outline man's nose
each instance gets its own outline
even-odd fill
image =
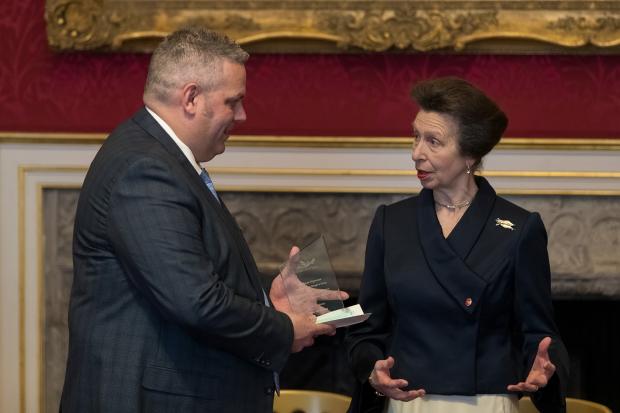
[[[244,107],[241,103],[236,110],[235,113],[234,120],[237,122],[243,122],[247,119],[247,115]]]

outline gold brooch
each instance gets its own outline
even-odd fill
[[[495,223],[496,221],[496,226],[500,226],[503,228],[507,229],[514,230],[514,225],[511,221],[498,218],[496,218]]]

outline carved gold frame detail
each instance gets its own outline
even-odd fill
[[[620,2],[616,0],[473,0],[277,0],[219,0],[167,0],[46,0],[47,35],[50,46],[57,50],[93,50],[149,52],[162,37],[180,27],[200,25],[226,33],[251,51],[268,52],[301,52],[420,51],[505,52],[509,53],[563,51],[620,52]]]

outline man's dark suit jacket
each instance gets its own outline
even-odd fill
[[[287,316],[265,306],[263,292],[255,263],[240,230],[224,205],[218,203],[175,143],[144,108],[111,134],[96,156],[86,176],[79,199],[74,230],[74,274],[69,313],[70,340],[66,375],[60,411],[73,413],[200,412],[272,412],[274,372],[281,370],[288,357],[293,339],[293,327]]]
[[[546,412],[564,412],[564,388],[567,378],[567,354],[553,320],[546,232],[539,215],[525,210],[499,197],[484,178],[476,177],[479,190],[473,202],[448,237],[444,238],[435,210],[432,191],[424,189],[419,195],[377,210],[368,238],[365,267],[359,300],[365,311],[373,313],[368,322],[351,327],[346,341],[351,364],[359,383],[350,412],[381,411],[384,400],[376,398],[367,381],[375,362],[390,355],[396,359],[391,373],[391,377],[407,379],[410,389],[424,388],[428,394],[461,395],[506,394],[508,385],[524,380],[531,367],[539,342],[548,335],[553,339],[550,357],[558,369],[547,387],[532,395],[533,401]]]

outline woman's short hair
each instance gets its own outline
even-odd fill
[[[458,142],[461,155],[475,159],[474,168],[478,166],[485,155],[498,143],[508,124],[508,120],[504,112],[487,96],[480,90],[465,80],[455,77],[444,77],[419,82],[413,88],[411,95],[414,100],[422,110],[450,115],[458,124]]]
[[[166,101],[172,90],[190,82],[196,82],[206,89],[212,88],[218,81],[222,72],[221,63],[223,59],[242,65],[248,60],[249,54],[245,51],[234,41],[222,34],[202,28],[184,28],[176,31],[167,36],[157,47],[154,51],[149,66],[145,88],[145,95],[150,95],[161,101]]]

